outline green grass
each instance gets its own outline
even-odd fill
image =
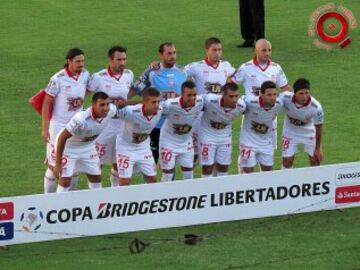
[[[184,64],[204,58],[203,41],[210,36],[218,36],[223,40],[224,58],[237,67],[252,57],[252,49],[238,49],[234,46],[240,43],[237,1],[224,0],[174,1],[165,0],[139,1],[65,1],[41,0],[25,1],[1,1],[0,10],[0,80],[1,86],[0,125],[0,197],[28,194],[42,193],[45,147],[40,138],[40,118],[27,104],[28,98],[48,83],[49,77],[62,67],[66,50],[71,47],[78,46],[85,50],[88,71],[94,72],[106,65],[106,53],[109,47],[115,44],[122,44],[128,47],[128,66],[138,76],[150,61],[157,58],[157,48],[162,41],[172,40],[176,45],[179,63]],[[108,269],[116,267],[127,269],[290,269],[360,269],[359,209],[351,209],[344,213],[336,212],[317,213],[286,217],[227,223],[126,234],[111,238],[103,237],[88,238],[13,246],[7,251],[0,251],[0,269],[36,269],[40,267],[47,269],[63,269],[65,263],[68,268],[89,269]],[[322,103],[325,113],[324,139],[325,165],[360,160],[359,140],[360,136],[358,107],[360,78],[359,45],[359,27],[351,31],[352,44],[343,50],[324,51],[316,48],[307,33],[310,16],[315,9],[329,1],[314,1],[273,0],[266,2],[266,35],[273,44],[273,61],[280,63],[291,83],[300,76],[308,77],[312,83],[312,93]],[[139,255],[130,255],[127,249],[127,243],[136,236],[155,243]],[[196,247],[182,245],[179,240],[188,231],[211,236]],[[234,162],[230,169],[231,173],[236,173],[239,121],[234,122]],[[360,12],[360,1],[334,1],[350,9],[356,17]],[[307,166],[308,160],[304,154],[300,154],[295,162],[297,167]],[[103,175],[105,187],[109,185],[108,176],[109,168],[105,167]],[[276,167],[280,166],[278,149]],[[279,118],[279,131],[283,121]]]

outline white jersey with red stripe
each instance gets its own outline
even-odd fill
[[[77,76],[71,75],[67,68],[61,70],[51,77],[50,81],[48,85],[45,89],[46,93],[54,98],[54,106],[53,113],[52,117],[50,121],[50,126],[59,124],[63,126],[67,124],[74,115],[78,112],[82,110],[84,100],[89,80],[90,75],[88,71],[84,70]]]
[[[197,93],[201,95],[211,93],[220,94],[222,86],[225,85],[227,78],[232,75],[235,71],[235,69],[229,62],[225,61],[220,61],[217,66],[211,65],[206,59],[201,61],[191,63],[184,67],[188,75],[193,78],[195,85],[196,83]]]
[[[214,94],[209,94],[204,97],[204,112],[200,124],[200,129],[199,136],[201,137],[201,141],[204,141],[208,143],[219,144],[227,144],[231,143],[232,137],[232,122],[235,117],[246,110],[246,105],[244,101],[240,98],[237,103],[236,108],[228,108],[224,107],[223,100],[222,96]]]
[[[265,65],[261,65],[257,62],[256,57],[240,66],[232,78],[233,82],[244,85],[245,91],[245,95],[253,95],[258,96],[262,83],[266,81],[273,81],[279,88],[285,87],[288,83],[286,76],[282,69],[280,65],[276,63],[269,60]]]
[[[161,128],[160,135],[160,145],[168,145],[174,148],[182,147],[186,147],[192,139],[191,136],[191,132],[193,124],[198,114],[202,111],[203,107],[203,98],[199,94],[196,98],[195,105],[192,107],[185,107],[183,101],[182,97],[179,97],[167,100],[162,103],[163,113],[166,117],[166,120]]]
[[[73,135],[67,140],[66,145],[66,152],[69,152],[70,150],[77,151],[90,151],[96,153],[95,144],[95,140],[99,135],[106,127],[109,123],[112,118],[116,116],[117,112],[116,106],[110,103],[110,109],[106,117],[102,118],[96,118],[92,107],[89,108],[76,114],[65,127],[68,132]]]
[[[259,148],[263,147],[265,148],[269,147],[269,145],[273,146],[273,121],[277,116],[279,112],[283,109],[283,103],[281,99],[277,97],[275,104],[272,108],[266,109],[261,96],[257,97],[252,95],[250,96],[245,96],[244,100],[246,104],[246,109],[244,113],[243,125],[241,129],[240,136],[240,144],[248,146],[253,146]]]
[[[126,68],[121,74],[117,75],[113,74],[110,68],[107,68],[93,74],[90,79],[89,86],[89,90],[95,92],[105,92],[110,98],[114,102],[120,100],[127,100],[128,95],[130,88],[133,84],[134,76],[132,71]],[[120,132],[123,128],[123,121],[120,119],[111,119],[110,123],[104,132],[113,132],[111,133]]]
[[[284,107],[286,114],[284,122],[283,131],[283,136],[308,138],[310,137],[315,138],[315,125],[323,124],[324,120],[324,116],[322,107],[320,103],[314,98],[310,97],[308,101],[305,105],[300,105],[296,103],[295,98],[295,93],[286,91],[281,94],[280,97],[284,103]]]
[[[150,151],[150,140],[149,136],[151,132],[159,121],[162,115],[162,109],[160,108],[158,112],[150,116],[146,116],[144,110],[144,104],[138,104],[134,105],[126,106],[125,108],[118,110],[118,117],[125,120],[125,124],[122,133],[117,135],[117,149],[121,149],[129,151],[147,150],[148,148]]]

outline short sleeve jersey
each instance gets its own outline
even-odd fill
[[[250,61],[241,65],[234,75],[232,79],[235,83],[244,85],[245,91],[245,95],[253,95],[258,96],[262,83],[266,81],[273,81],[279,88],[286,86],[288,82],[287,78],[280,65],[269,60],[265,66],[260,65],[256,60],[256,57]]]
[[[220,94],[222,86],[226,83],[228,77],[232,75],[235,71],[235,69],[229,62],[225,61],[220,61],[218,65],[216,66],[211,65],[207,60],[200,61],[191,63],[184,67],[188,75],[193,78],[195,85],[196,83],[197,93],[201,95],[207,94],[209,93]]]
[[[84,99],[88,85],[90,75],[88,71],[84,70],[77,76],[72,76],[66,68],[61,70],[52,76],[45,90],[46,93],[54,98],[54,108],[52,117],[51,121],[65,125],[69,122],[72,117],[78,112],[82,110]]]

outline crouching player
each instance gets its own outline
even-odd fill
[[[191,133],[192,127],[196,118],[203,108],[203,98],[197,95],[195,85],[192,81],[185,81],[181,87],[181,96],[176,98],[169,99],[162,103],[163,115],[165,115],[166,119],[160,131],[159,151],[160,157],[160,165],[163,172],[161,181],[170,181],[174,179],[175,166],[177,162],[181,167],[183,175],[183,179],[193,179],[193,173],[194,148]]]
[[[128,106],[118,111],[118,117],[125,120],[124,128],[121,134],[118,134],[116,142],[117,163],[119,175],[119,183],[121,186],[130,184],[130,180],[132,176],[134,166],[135,164],[144,176],[147,183],[152,183],[156,182],[156,167],[152,152],[150,148],[150,140],[149,135],[159,121],[162,114],[160,106],[160,92],[154,88],[147,88],[142,93],[142,103],[140,104]]]
[[[56,141],[56,163],[54,172],[59,181],[57,192],[64,192],[69,191],[72,174],[78,171],[85,172],[89,181],[88,184],[90,189],[101,188],[101,177],[100,162],[95,145],[95,140],[104,129],[108,123],[116,114],[116,105],[110,104],[111,100],[105,92],[98,92],[93,95],[92,102],[92,106],[87,109],[76,114],[59,134]]]
[[[204,112],[200,124],[199,140],[200,158],[200,163],[202,166],[202,177],[208,177],[212,176],[214,166],[216,166],[216,176],[224,176],[228,174],[228,167],[231,163],[232,151],[232,121],[236,116],[245,111],[246,106],[243,100],[239,98],[239,91],[238,86],[234,83],[227,83],[222,88],[222,95],[212,94],[206,95],[204,99]]]
[[[324,121],[322,105],[317,100],[310,95],[310,83],[307,79],[299,78],[294,84],[294,93],[290,92],[283,92],[280,96],[283,101],[286,114],[283,128],[282,145],[283,168],[292,168],[299,144],[303,144],[305,152],[309,155],[310,166],[318,166],[323,158],[321,147],[322,127]]]
[[[243,125],[240,134],[240,143],[239,166],[240,172],[248,173],[252,173],[256,164],[259,163],[262,171],[271,171],[274,161],[273,132],[273,121],[277,116],[279,112],[283,109],[283,103],[281,99],[277,97],[277,93],[276,84],[271,81],[266,81],[261,85],[260,96],[248,96],[244,98],[246,105],[246,109],[244,113]]]

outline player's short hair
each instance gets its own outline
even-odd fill
[[[238,91],[239,89],[237,84],[232,82],[228,83],[226,83],[222,88],[221,90],[224,95],[227,95],[228,93],[228,91]]]
[[[294,92],[295,93],[300,90],[302,89],[306,89],[310,90],[310,84],[309,80],[308,80],[304,78],[300,78],[295,81],[293,86]]]
[[[171,42],[166,42],[162,43],[159,47],[158,52],[162,54],[163,54],[164,50],[164,47],[167,46],[173,46],[175,45]]]
[[[266,89],[268,89],[275,88],[276,90],[276,84],[272,81],[266,81],[262,83],[261,88],[261,93],[264,94],[265,94]]]
[[[102,99],[106,99],[110,97],[104,92],[96,92],[92,97],[92,103],[96,103],[98,101],[96,100]]]
[[[185,88],[195,89],[196,87],[195,83],[192,81],[186,81],[182,83],[181,88],[181,93],[183,94],[185,90]]]
[[[145,89],[142,93],[142,98],[143,100],[149,97],[160,97],[160,93],[156,88],[152,87],[149,87]]]
[[[212,37],[208,38],[205,42],[205,48],[208,49],[209,49],[211,45],[216,44],[221,44],[221,42],[219,38],[215,37]]]
[[[111,47],[108,52],[108,57],[111,59],[113,59],[115,52],[125,53],[127,52],[127,48],[125,47],[116,45],[116,46]]]

